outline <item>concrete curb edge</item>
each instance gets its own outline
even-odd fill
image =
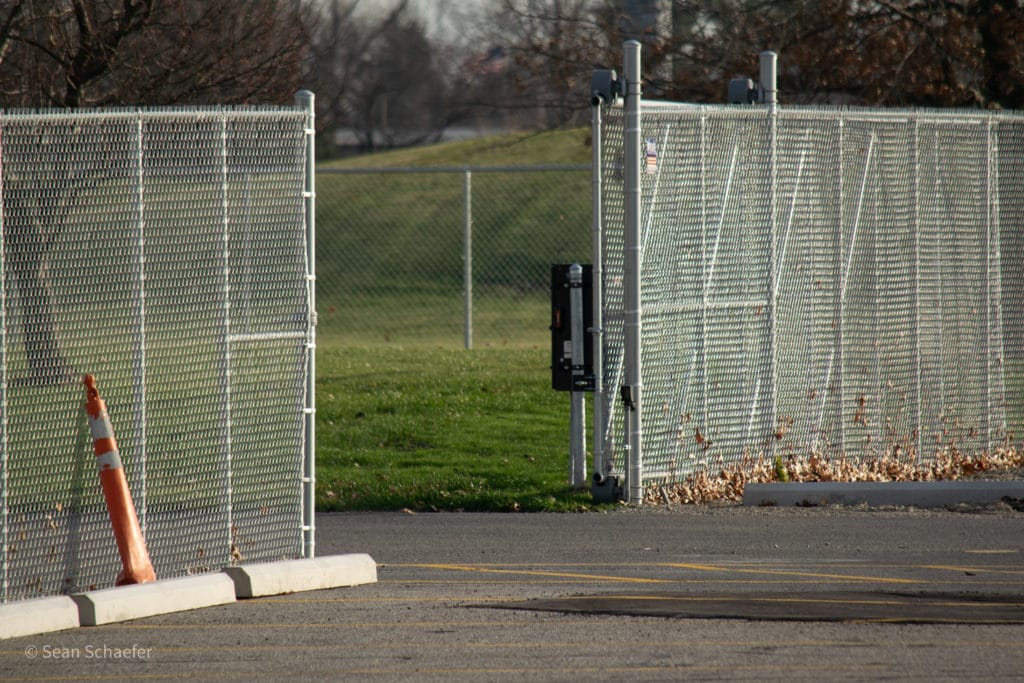
[[[803,482],[781,483],[750,483],[745,486],[743,501],[744,506],[774,505],[783,506],[850,505],[940,507],[964,504],[990,504],[1000,502],[1005,498],[1024,499],[1024,481],[956,480],[952,481],[900,482]]]
[[[376,562],[367,554],[351,554],[234,566],[212,573],[161,580],[155,582],[102,589],[69,595],[43,597],[0,604],[0,640],[88,626],[98,625],[230,603],[237,599],[358,585],[377,582]]]

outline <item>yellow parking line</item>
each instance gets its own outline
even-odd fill
[[[972,554],[981,554],[1002,555],[1017,554],[1021,551],[1018,549],[969,549],[964,551],[965,553]]]
[[[704,582],[708,579],[660,578],[610,575],[585,572],[561,571],[550,569],[527,569],[527,567],[549,566],[554,567],[629,567],[633,569],[656,568],[683,569],[705,573],[757,575],[851,582],[891,584],[904,585],[929,582],[925,579],[814,571],[758,566],[746,563],[739,565],[692,563],[659,563],[632,564],[588,564],[568,565],[563,563],[547,565],[541,564],[514,564],[501,565],[496,563],[476,564],[446,564],[436,563],[391,565],[402,567],[504,575],[543,577],[553,579],[577,580],[640,584],[672,584]],[[970,566],[934,565],[868,565],[860,568],[899,569],[920,569],[1006,575],[1013,576],[1024,575],[1024,570]],[[723,579],[714,579],[722,583],[753,583],[759,580]],[[1013,585],[1012,581],[994,582]],[[816,566],[826,567],[835,565],[821,564]],[[801,566],[793,563],[781,566]]]
[[[465,585],[498,586],[508,585],[529,586],[544,586],[577,585],[580,581],[564,577],[557,577],[546,580],[540,579],[518,579],[512,575],[506,578],[480,579],[388,579],[378,580],[378,584],[385,584],[391,587],[409,587],[423,585],[436,585],[440,586]],[[658,579],[661,583],[676,585],[706,585],[710,583],[726,586],[772,585],[791,586],[796,582],[792,579],[780,578],[686,578]],[[923,580],[919,583],[926,583],[931,586],[941,585],[1000,586],[1020,586],[1022,581],[951,578]],[[864,577],[856,576],[846,580],[832,579],[829,583],[863,583]],[[603,582],[612,584],[621,582],[622,578]],[[520,573],[514,570],[508,570],[513,574]],[[591,580],[596,584],[603,581]]]
[[[456,668],[424,668],[408,669],[398,668],[350,670],[344,673],[356,675],[432,674],[451,675],[459,674],[482,675],[568,675],[575,677],[585,674],[613,674],[668,673],[673,672],[677,675],[719,673],[731,677],[737,672],[755,673],[764,676],[787,678],[792,672],[851,672],[896,670],[897,664],[873,664],[839,665],[834,664],[806,665],[788,663],[776,665],[701,664],[635,665],[621,666],[605,665],[593,667],[575,665],[571,667],[508,667],[490,668],[478,667]]]
[[[549,571],[543,570],[509,569],[486,568],[476,565],[432,564],[405,565],[407,566],[458,571],[488,573],[569,578],[606,581],[624,583],[632,583],[655,584],[674,583],[674,580],[637,577],[629,577]]]
[[[996,574],[1019,575],[1024,576],[1024,569],[1014,569],[990,568],[975,566],[939,565],[923,565],[921,568],[945,571],[952,571],[962,573],[981,573]]]
[[[804,578],[827,579],[876,583],[899,584],[916,584],[922,582],[918,579],[904,579],[898,578],[857,575],[770,569],[746,569],[725,567],[714,565],[683,563],[672,563],[665,566],[717,573],[740,573],[764,575],[789,576]]]

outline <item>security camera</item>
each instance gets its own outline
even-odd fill
[[[592,75],[591,84],[591,105],[598,106],[603,103],[608,105],[613,104],[621,93],[621,85],[617,79],[616,71],[612,70],[595,70]]]
[[[729,104],[752,104],[756,102],[758,98],[757,90],[752,80],[748,78],[733,78],[728,85],[728,100]]]

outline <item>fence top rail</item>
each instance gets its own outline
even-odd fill
[[[591,170],[591,164],[553,164],[551,165],[524,165],[464,166],[412,167],[318,167],[317,173],[328,174],[407,174],[430,173],[482,173],[587,171]]]
[[[194,120],[229,120],[297,118],[307,115],[305,110],[292,107],[221,107],[143,108],[123,108],[76,110],[65,109],[43,110],[8,110],[0,111],[0,125],[8,123],[27,123],[65,121],[79,122],[86,121],[93,122],[183,119]]]
[[[886,122],[931,121],[946,123],[984,123],[994,121],[1024,121],[1024,111],[1007,110],[903,108],[882,108],[812,105],[778,105],[774,112],[776,116],[796,118],[821,118]],[[654,100],[646,100],[642,102],[643,111],[650,113],[667,113],[698,116],[713,115],[726,115],[737,118],[752,117],[766,117],[772,113],[768,107],[755,105],[699,104]]]

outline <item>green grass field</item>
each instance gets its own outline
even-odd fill
[[[318,224],[317,499],[321,510],[409,509],[414,510],[570,510],[591,507],[590,493],[570,491],[568,484],[568,395],[550,389],[548,268],[562,252],[589,254],[589,174],[579,172],[556,179],[546,174],[474,175],[474,349],[462,350],[461,247],[462,178],[457,174],[373,175],[318,175]],[[506,136],[392,152],[327,163],[322,167],[448,167],[588,163],[591,155],[584,130]],[[565,196],[576,196],[586,211],[582,217],[566,214]]]
[[[471,350],[391,346],[381,348],[333,347],[319,350],[317,375],[318,435],[318,502],[323,510],[385,509],[514,510],[578,509],[590,505],[589,493],[570,492],[568,485],[568,397],[550,390],[546,352],[535,348]]]

